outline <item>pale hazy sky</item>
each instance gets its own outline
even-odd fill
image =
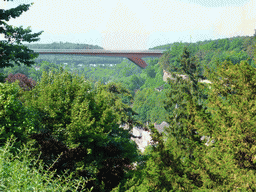
[[[6,2],[0,0],[0,9],[8,9],[16,7],[21,4],[34,3],[29,10],[16,19],[12,19],[7,23],[18,27],[22,25],[25,28],[31,25],[32,33],[44,31],[37,43],[68,42],[79,43],[83,43],[102,46],[105,49],[118,49],[122,50],[137,49],[147,49],[156,46],[176,42],[193,42],[231,37],[234,36],[252,36],[256,27],[256,0],[17,0]],[[0,39],[3,40],[4,36],[0,34]]]

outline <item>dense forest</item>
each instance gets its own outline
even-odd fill
[[[97,45],[83,44],[76,43],[62,42],[53,42],[55,43],[47,44],[37,44],[39,43],[33,44],[23,44],[26,46],[31,49],[103,49],[103,48]]]
[[[7,24],[10,17],[18,17],[31,6],[24,4],[10,10],[0,10],[0,23],[5,27],[1,29],[8,40],[0,42],[0,71],[1,75],[0,92],[0,191],[104,191],[108,192],[127,191],[151,192],[184,191],[256,191],[256,133],[255,129],[256,75],[256,36],[236,37],[193,43],[174,43],[156,47],[151,49],[167,49],[160,58],[151,58],[146,60],[148,65],[144,70],[125,59],[115,65],[79,65],[45,61],[35,62],[38,55],[22,44],[21,40],[29,42],[38,41],[38,37],[42,32],[32,34],[30,29],[17,28]],[[150,130],[153,142],[142,154],[132,139],[131,128],[137,126]],[[167,121],[170,127],[165,128],[166,133],[159,133],[152,123]],[[163,81],[163,70],[169,71],[175,79]],[[209,145],[205,144],[202,135],[207,135],[210,139]],[[210,84],[201,83],[202,79],[210,80]],[[65,43],[67,47],[76,47],[71,43]],[[124,124],[128,125],[128,129],[120,128]],[[183,79],[179,75],[186,75],[188,79]],[[61,49],[61,43],[55,46]]]

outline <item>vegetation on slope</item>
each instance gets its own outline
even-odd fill
[[[134,64],[123,62],[110,73],[112,77],[105,75],[112,70],[106,66],[98,68],[90,66],[80,73],[74,69],[63,69],[54,63],[42,62],[39,72],[30,67],[35,56],[27,47],[11,44],[11,36],[20,44],[21,40],[30,41],[39,34],[30,34],[29,30],[14,28],[5,24],[6,29],[2,29],[9,40],[0,44],[2,72],[9,76],[8,82],[0,83],[0,163],[1,189],[24,190],[47,188],[51,191],[61,187],[62,191],[183,191],[204,190],[223,191],[255,191],[256,166],[255,127],[255,81],[256,73],[255,64],[256,46],[254,37],[238,37],[220,40],[200,42],[193,44],[174,43],[168,51],[159,59],[149,60],[146,70],[137,69]],[[163,133],[159,134],[152,124],[149,126],[155,144],[147,148],[144,154],[139,153],[135,143],[130,139],[129,131],[118,128],[126,122],[131,127],[141,122],[159,120],[160,117],[171,125],[165,129],[167,140],[163,140]],[[2,20],[8,21],[10,16],[15,17],[28,9],[29,5],[23,5],[2,13]],[[178,77],[176,81],[168,81],[166,85],[162,80],[162,68],[175,75],[183,74],[188,76],[188,81]],[[205,145],[202,135],[208,135],[211,139],[210,145]],[[203,78],[209,79],[213,84],[205,85],[198,81]],[[16,141],[7,151],[9,140],[14,137]],[[131,168],[133,161],[138,163],[136,169]],[[161,93],[156,90],[157,86],[163,87]],[[35,84],[26,77],[34,78]],[[41,165],[34,160],[39,157]],[[25,72],[27,77],[17,74]],[[100,78],[104,83],[97,82]],[[10,75],[11,70],[16,75]],[[68,179],[65,174],[70,174]],[[32,176],[37,178],[32,181]],[[19,60],[22,56],[25,60]]]

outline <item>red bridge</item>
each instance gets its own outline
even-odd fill
[[[144,68],[147,66],[146,62],[141,58],[144,57],[159,57],[163,54],[164,50],[114,50],[94,49],[30,49],[37,53],[42,54],[69,54],[84,55],[103,56],[123,57],[126,57],[131,61],[142,68]]]

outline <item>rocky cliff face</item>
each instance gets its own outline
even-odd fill
[[[174,79],[170,73],[164,70],[163,71],[163,81],[167,82],[167,80],[169,77],[172,81]]]
[[[137,127],[133,127],[132,132],[133,135],[136,136],[141,136],[141,138],[131,138],[138,146],[139,150],[143,153],[146,147],[147,146],[152,144],[153,142],[151,137],[151,133],[150,131],[146,131]],[[164,127],[168,127],[170,125],[166,122],[164,121],[160,124],[154,124],[155,127],[158,131],[160,133],[164,132]]]
[[[130,138],[138,145],[138,149],[143,153],[146,147],[147,146],[153,144],[152,137],[151,138],[151,133],[150,131],[146,131],[137,127],[133,127],[133,130],[132,128],[131,132],[134,136],[139,137],[140,135],[140,138]],[[164,132],[164,128],[169,126],[170,125],[166,122],[164,121],[160,124],[154,124],[155,128],[157,129],[159,133],[163,133]],[[202,136],[201,139],[202,140],[206,140],[206,141],[205,145],[210,146],[213,142],[214,144],[214,140],[210,140],[210,137],[206,136]],[[166,140],[166,138],[163,139]]]
[[[170,78],[170,80],[174,80],[177,79],[173,77],[172,74],[164,70],[163,71],[163,81],[167,82],[167,79]],[[211,84],[212,83],[208,80],[199,80],[199,82],[210,84],[209,83]],[[184,79],[188,79],[188,76],[186,75],[176,75],[182,77]]]
[[[163,71],[163,81],[167,82],[167,79],[170,78],[170,80],[174,80],[177,79],[173,77],[172,74],[164,70]],[[188,76],[184,75],[177,75],[180,76],[184,79],[188,79]]]
[[[131,138],[138,146],[139,150],[143,153],[147,145],[148,146],[152,141],[150,134],[152,134],[148,131],[145,131],[136,127],[135,126],[132,130],[133,135],[136,136],[141,136],[141,138]]]

